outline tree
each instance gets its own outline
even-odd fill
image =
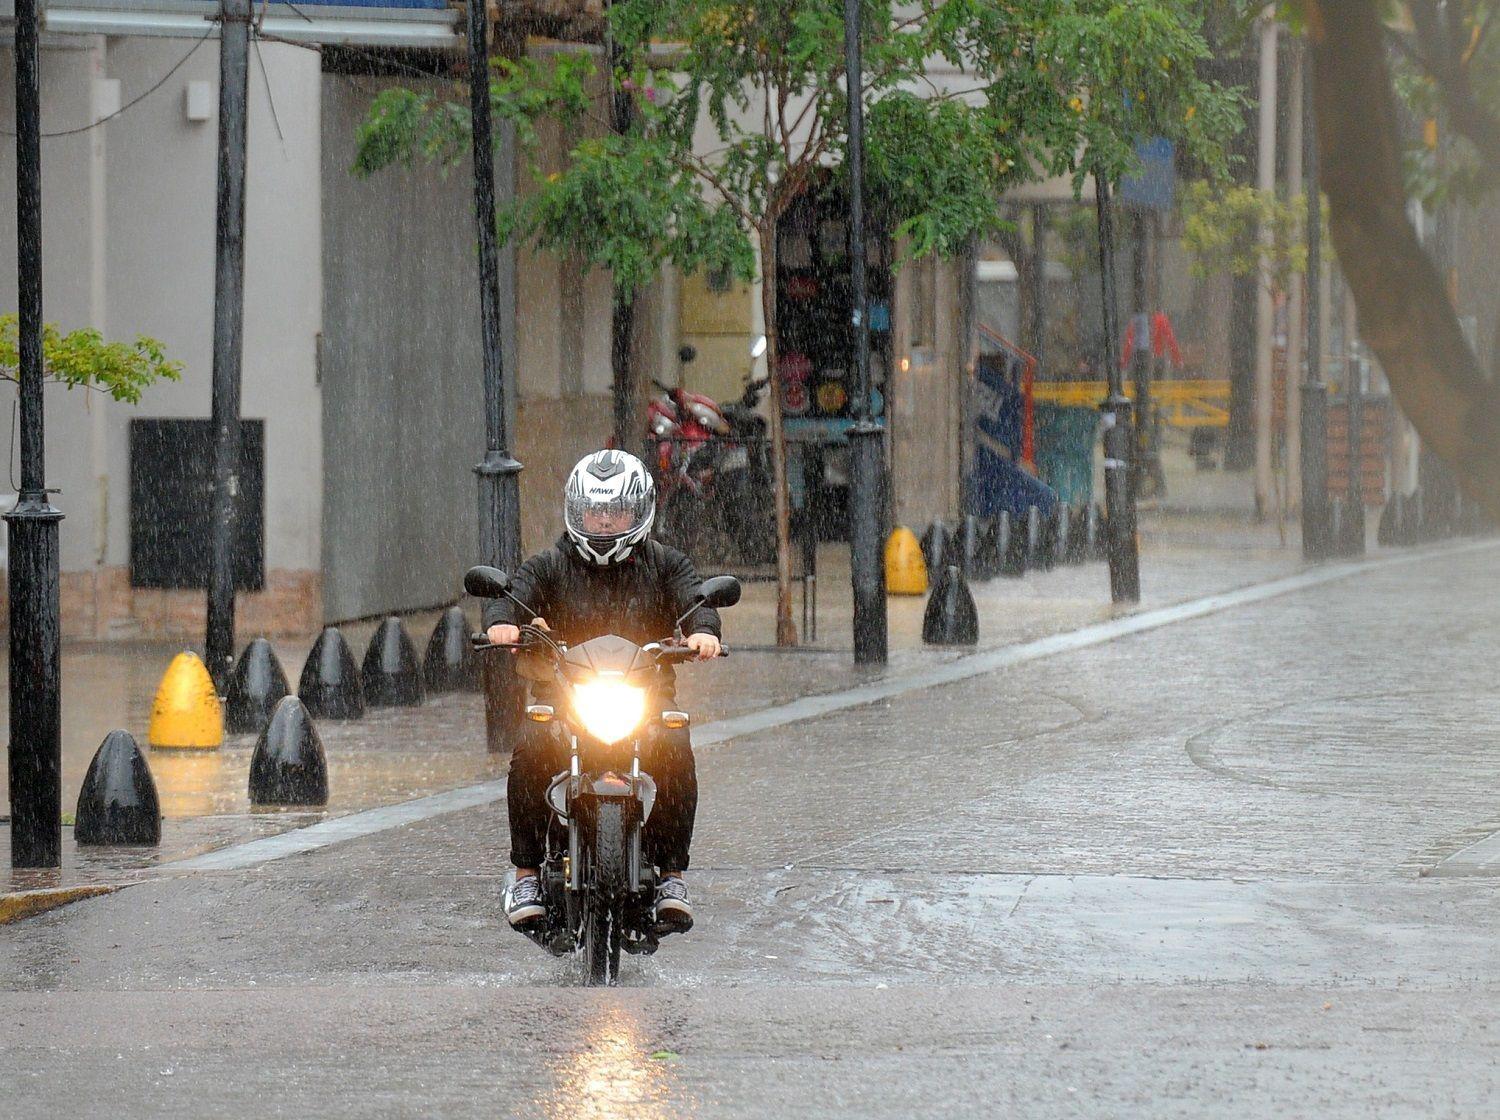
[[[52,323],[43,326],[43,362],[45,379],[73,388],[82,387],[104,392],[117,401],[133,404],[138,403],[144,389],[157,380],[180,381],[181,365],[167,359],[160,343],[146,336],[138,336],[133,343],[106,342],[97,329],[83,328],[64,334]],[[0,380],[19,384],[19,327],[16,313],[0,314]]]
[[[1307,248],[1300,231],[1305,205],[1303,195],[1284,200],[1250,186],[1219,184],[1201,181],[1190,184],[1182,197],[1183,244],[1194,256],[1193,270],[1199,277],[1223,274],[1239,277],[1259,276],[1262,252],[1269,258],[1268,278],[1274,296],[1285,292],[1293,277],[1306,270]],[[1259,237],[1262,227],[1270,232],[1270,247],[1263,247]]]
[[[1500,384],[1488,382],[1465,338],[1438,271],[1420,245],[1408,219],[1402,170],[1403,150],[1380,12],[1370,0],[1304,0],[1303,12],[1313,53],[1320,176],[1329,204],[1331,237],[1360,315],[1361,335],[1377,354],[1398,401],[1428,447],[1456,469],[1467,493],[1500,517]]]
[[[490,85],[495,112],[515,122],[520,147],[534,154],[537,119],[559,117],[573,134],[583,132],[563,170],[549,173],[529,160],[534,191],[517,199],[501,218],[502,232],[548,249],[572,251],[612,273],[618,290],[634,291],[668,260],[682,270],[710,269],[752,279],[758,258],[772,382],[770,412],[777,534],[777,643],[795,643],[790,590],[791,557],[776,306],[777,223],[797,199],[839,174],[846,140],[841,4],[825,0],[617,0],[606,13],[620,57],[638,64],[601,74],[588,56],[497,61]],[[1078,188],[1094,167],[1116,176],[1134,165],[1134,140],[1157,132],[1182,138],[1208,158],[1231,124],[1230,98],[1194,73],[1209,51],[1188,0],[922,0],[918,4],[865,0],[863,38],[868,195],[878,201],[907,258],[959,252],[973,235],[999,224],[998,198],[1007,186],[1044,174],[1071,173]],[[360,133],[356,169],[366,174],[397,160],[448,159],[462,151],[467,117],[460,100],[395,88],[380,95]],[[634,97],[635,111],[625,128],[609,131],[600,105],[622,90]]]

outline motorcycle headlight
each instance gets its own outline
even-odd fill
[[[573,709],[588,733],[606,744],[613,744],[626,737],[639,726],[644,717],[646,708],[646,690],[616,680],[598,679],[573,686]]]

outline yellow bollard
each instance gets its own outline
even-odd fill
[[[223,722],[221,706],[214,684],[203,662],[192,651],[184,651],[174,658],[164,676],[155,696],[148,732],[148,744],[154,748],[206,750],[220,748],[223,738]]]
[[[905,527],[897,527],[890,536],[885,547],[884,557],[887,594],[896,595],[924,595],[928,588],[926,567],[920,544],[915,534]]]

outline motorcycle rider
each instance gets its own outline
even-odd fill
[[[573,645],[604,634],[616,634],[642,645],[671,634],[676,620],[692,607],[700,581],[688,556],[648,536],[655,516],[655,487],[648,469],[636,456],[606,449],[583,457],[570,472],[564,495],[564,533],[553,546],[525,561],[512,577],[512,595],[538,613],[531,623],[549,629],[559,641]],[[654,911],[659,930],[683,932],[692,926],[692,912],[684,880],[697,802],[695,762],[687,729],[668,729],[657,721],[650,730],[642,754],[657,785],[657,798],[644,835],[648,858],[662,870]],[[504,898],[509,922],[518,929],[545,916],[538,871],[544,855],[549,814],[543,798],[553,777],[568,766],[567,747],[554,725],[525,722],[511,759],[507,795],[515,877]],[[704,661],[719,655],[721,630],[717,611],[701,606],[683,623],[686,644]],[[486,601],[482,621],[491,643],[517,642],[522,610],[508,598]],[[664,665],[655,698],[658,711],[671,708],[676,693],[672,667]]]

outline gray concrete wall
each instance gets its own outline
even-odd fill
[[[351,177],[355,130],[383,82],[328,74],[323,78],[325,248],[324,355],[323,372],[326,499],[324,509],[324,611],[330,621],[436,604],[456,598],[462,571],[477,560],[477,483],[472,471],[485,446],[471,175],[467,160],[443,173],[427,167],[388,169],[365,181]],[[527,550],[541,548],[561,530],[561,493],[566,471],[579,456],[604,444],[610,429],[610,279],[567,258],[523,249],[502,252],[504,366],[519,390],[512,451],[525,466],[521,479],[523,541]],[[554,167],[567,138],[545,125],[548,165]],[[496,167],[502,199],[518,178],[503,162]]]
[[[324,360],[323,364],[326,503],[324,509],[324,612],[331,621],[435,604],[457,598],[461,573],[477,556],[477,497],[473,467],[483,455],[484,436],[471,173],[465,165],[444,176],[431,168],[391,169],[365,180],[351,176],[356,129],[381,83],[327,73],[323,81],[325,242]]]
[[[205,41],[160,87],[112,121],[75,136],[43,138],[45,317],[65,329],[94,324],[112,339],[152,334],[184,368],[183,382],[151,388],[138,408],[117,405],[96,394],[48,389],[48,482],[63,489],[62,565],[66,573],[110,573],[118,584],[129,558],[128,425],[132,417],[207,417],[211,368],[216,147],[216,123],[187,121],[183,106],[187,82],[201,80],[217,88],[218,44]],[[321,447],[315,342],[321,319],[318,56],[307,50],[265,42],[251,60],[243,416],[267,421],[266,568],[301,580],[299,595],[315,594],[319,554]],[[142,96],[193,48],[189,40],[82,37],[43,52],[43,131],[86,127],[100,81],[119,80],[122,104]],[[0,145],[0,257],[15,259],[13,144]],[[0,53],[0,115],[13,120],[12,59]],[[0,269],[0,309],[16,307],[15,271]],[[0,389],[0,406],[8,413],[13,390]]]

